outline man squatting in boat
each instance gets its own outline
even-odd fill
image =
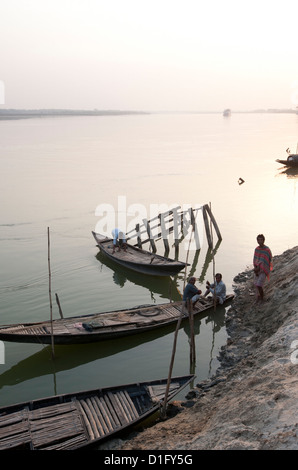
[[[112,230],[113,242],[113,252],[111,253],[115,253],[115,249],[117,245],[118,246],[118,250],[119,252],[121,248],[123,248],[125,252],[127,250],[127,246],[125,234],[120,229],[116,228]]]

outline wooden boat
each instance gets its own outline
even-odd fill
[[[78,392],[53,396],[0,408],[0,450],[78,450],[97,445],[121,432],[125,431],[159,410],[160,404],[164,400],[167,383],[167,378],[152,381]],[[169,391],[167,397],[167,403],[194,379],[194,375],[171,378]]]
[[[226,117],[230,117],[231,115],[231,109],[225,109],[223,112],[223,116]]]
[[[297,145],[296,154],[291,154],[289,149],[287,149],[288,156],[286,160],[284,159],[278,159],[275,161],[286,166],[291,167],[297,168],[298,166],[298,143]]]
[[[286,166],[291,167],[298,167],[298,154],[290,154],[286,160],[277,159],[276,162],[277,162]]]
[[[164,257],[129,244],[127,244],[127,249],[119,251],[117,249],[113,254],[113,239],[104,236],[94,232],[92,232],[95,239],[101,252],[118,264],[135,271],[156,276],[170,276],[175,275],[185,268],[186,263],[174,260],[173,259]]]
[[[0,327],[0,340],[13,342],[26,343],[51,344],[52,332],[55,344],[74,344],[95,342],[143,333],[176,323],[181,315],[182,301],[170,303],[139,307],[111,312],[98,313],[90,315],[78,316],[61,319],[55,319],[52,323],[48,321],[33,323],[29,323],[5,325]],[[196,315],[207,311],[213,308],[213,302],[211,298],[204,303],[198,302],[193,312]],[[232,294],[227,296],[225,304],[229,302],[234,296]]]

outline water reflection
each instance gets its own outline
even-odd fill
[[[298,178],[298,168],[283,168],[283,171],[280,172],[279,175],[285,175],[289,178]]]
[[[174,278],[161,276],[162,277],[152,276],[135,272],[119,265],[115,267],[113,261],[109,259],[100,252],[99,251],[95,258],[102,264],[113,270],[113,279],[114,283],[122,288],[125,284],[128,281],[134,284],[145,288],[149,290],[152,301],[155,302],[155,294],[157,294],[162,298],[175,301],[181,300],[181,294],[178,288],[178,283],[179,275]]]
[[[194,335],[199,337],[202,322],[205,317],[205,322],[206,324],[210,323],[212,330],[212,341],[210,347],[210,351],[209,358],[210,356],[208,372],[209,376],[212,368],[213,354],[215,343],[215,339],[216,333],[218,333],[221,329],[225,327],[225,316],[226,306],[217,305],[215,310],[210,310],[207,315],[200,317],[202,318],[195,317],[194,326]],[[185,322],[184,331],[190,341],[191,331],[189,322]],[[190,368],[189,372],[194,373],[195,369],[190,364]]]
[[[96,256],[96,258],[101,264],[106,266],[113,271],[113,279],[114,283],[122,288],[127,281],[142,287],[147,288],[150,292],[152,300],[155,301],[154,293],[159,295],[163,298],[175,301],[176,300],[181,300],[181,293],[179,289],[179,281],[183,281],[185,277],[185,272],[183,271],[173,277],[166,277],[162,276],[158,277],[135,272],[120,265],[115,265],[112,261],[99,251]],[[218,239],[213,251],[209,248],[207,249],[201,271],[200,275],[196,276],[201,284],[204,282],[209,268],[212,264],[213,258],[216,255],[222,241]],[[187,274],[187,278],[194,276],[197,269],[201,250],[196,250],[188,273]]]
[[[6,371],[0,377],[0,389],[4,386],[26,381],[38,377],[69,370],[76,368],[81,365],[91,363],[120,353],[168,334],[172,328],[162,328],[154,333],[148,332],[141,335],[132,336],[119,339],[103,341],[96,343],[61,346],[62,345],[55,345],[55,359],[52,360],[51,346],[46,346],[41,350],[34,354],[22,360]]]

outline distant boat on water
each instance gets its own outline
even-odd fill
[[[227,117],[231,116],[231,109],[225,109],[223,112],[223,116],[226,117]]]
[[[280,159],[278,159],[275,161],[289,167],[298,167],[298,143],[297,145],[296,152],[295,154],[291,153],[289,147],[286,151],[288,155],[287,159],[286,160]]]

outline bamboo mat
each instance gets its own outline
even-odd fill
[[[0,450],[9,449],[25,446],[29,446],[33,449],[52,450],[70,450],[94,440],[102,438],[138,419],[141,411],[145,409],[145,403],[140,399],[133,401],[127,391],[119,391],[115,393],[109,392],[101,396],[97,395],[74,398],[69,402],[56,404],[32,410],[26,408],[0,417]]]

